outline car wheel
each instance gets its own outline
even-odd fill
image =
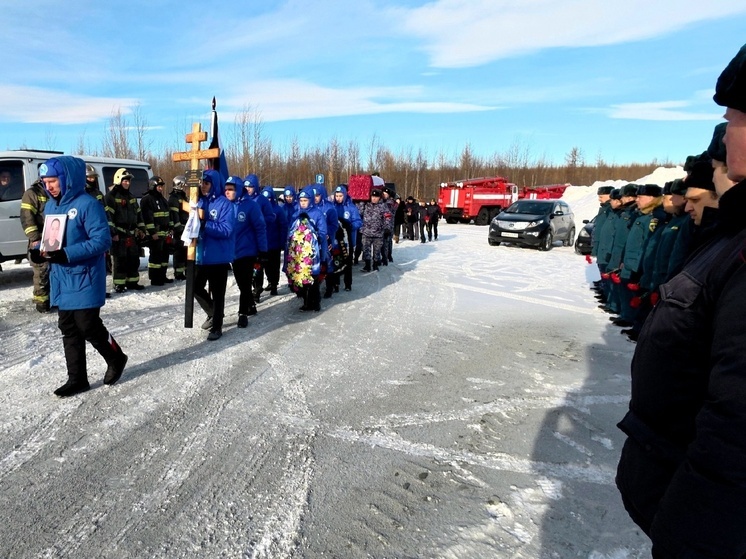
[[[483,207],[479,212],[475,220],[475,224],[481,226],[489,224],[489,210]]]
[[[553,236],[551,231],[549,230],[546,234],[541,243],[539,247],[540,251],[548,251],[552,249],[553,243]]]
[[[567,238],[563,244],[568,247],[569,247],[573,246],[575,239],[575,229],[571,228],[567,237]]]
[[[458,220],[454,218],[446,218],[446,223],[449,224],[454,224],[458,223]]]

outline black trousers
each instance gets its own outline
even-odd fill
[[[105,327],[100,317],[100,308],[87,309],[59,311],[58,320],[58,326],[62,334],[67,370],[70,381],[78,383],[87,382],[86,340],[93,346],[109,365],[122,351]]]
[[[424,220],[420,220],[419,224],[420,234],[420,238],[421,242],[425,242],[426,240],[426,232],[427,224]]]
[[[270,288],[277,288],[280,280],[281,265],[282,259],[282,249],[274,249],[268,251],[268,262],[265,269],[267,280]]]
[[[426,224],[428,225],[427,226],[428,240],[433,240],[433,235],[435,240],[437,240],[438,236],[438,226],[437,221],[431,221]]]
[[[314,277],[314,282],[310,285],[304,286],[301,292],[303,300],[303,309],[310,310],[320,311],[320,282],[318,277]]]
[[[252,285],[254,274],[254,267],[257,260],[257,256],[247,256],[233,261],[233,272],[235,280],[240,292],[239,301],[239,307],[238,314],[248,314],[250,308],[255,306],[252,290]]]
[[[175,274],[185,274],[186,270],[187,254],[187,248],[181,240],[174,238],[174,244],[175,246],[173,256],[173,266]]]
[[[115,286],[120,285],[124,286],[128,283],[138,283],[139,279],[140,249],[136,242],[134,237],[129,237],[119,234],[119,241],[112,241],[111,254],[113,261],[113,282]]]
[[[213,265],[203,265],[197,266],[195,277],[194,294],[198,303],[208,316],[213,318],[213,326],[212,330],[222,330],[224,315],[225,301],[225,297],[227,285],[227,276],[230,264],[215,264]],[[210,293],[205,289],[209,281]]]

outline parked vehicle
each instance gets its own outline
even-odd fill
[[[564,246],[572,246],[575,238],[575,226],[573,213],[568,204],[561,200],[538,200],[527,199],[517,201],[504,211],[499,214],[492,220],[488,235],[489,245],[496,246],[503,242],[531,246],[535,246],[544,251],[552,250],[554,241],[559,240],[563,241]]]
[[[10,172],[12,189],[9,189],[0,201],[0,262],[25,257],[27,250],[28,242],[20,222],[20,202],[24,192],[38,177],[38,167],[50,158],[64,154],[57,151],[18,150],[0,152],[0,173]],[[147,192],[149,180],[152,176],[150,163],[135,160],[108,158],[84,155],[79,157],[94,167],[99,175],[99,185],[103,194],[113,183],[113,177],[117,169],[126,167],[133,175],[130,188],[134,195],[139,198]]]
[[[583,220],[584,225],[578,234],[575,244],[575,251],[577,254],[586,255],[590,254],[592,249],[592,236],[595,225],[595,217],[591,220]]]
[[[526,198],[533,199],[560,199],[568,185],[563,184],[528,187],[519,187],[500,176],[468,179],[445,183],[441,183],[439,192],[438,203],[447,223],[468,223],[472,220],[478,225],[487,225],[501,211],[517,200]]]

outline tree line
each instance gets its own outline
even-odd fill
[[[533,155],[531,148],[517,140],[505,151],[486,156],[477,155],[468,143],[456,154],[448,154],[443,151],[432,154],[421,148],[405,148],[395,151],[386,146],[376,134],[363,142],[356,140],[341,140],[333,135],[324,145],[302,146],[296,137],[287,146],[278,147],[268,135],[258,110],[247,104],[227,126],[221,121],[220,134],[231,174],[243,176],[255,172],[263,185],[301,187],[313,182],[316,173],[324,173],[327,186],[347,183],[349,175],[377,173],[388,182],[395,183],[398,193],[420,199],[436,198],[441,183],[476,177],[501,176],[520,186],[535,186],[553,184],[589,185],[597,180],[614,179],[632,180],[650,173],[658,167],[674,165],[670,161],[659,162],[615,164],[608,163],[599,155],[590,163],[580,148],[572,147],[561,165],[549,162],[546,157]],[[129,118],[117,109],[108,120],[101,147],[89,146],[82,135],[76,149],[77,153],[149,161],[154,173],[170,183],[171,178],[185,172],[188,166],[172,161],[173,152],[188,150],[183,138],[192,126],[188,123],[178,130],[173,145],[155,149],[148,137],[148,124],[138,104]]]

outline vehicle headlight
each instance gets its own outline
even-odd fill
[[[529,228],[537,227],[543,223],[543,220],[539,220],[541,221],[535,221],[531,222],[526,226]]]
[[[590,235],[588,231],[584,228],[579,232],[578,237],[589,237]]]

